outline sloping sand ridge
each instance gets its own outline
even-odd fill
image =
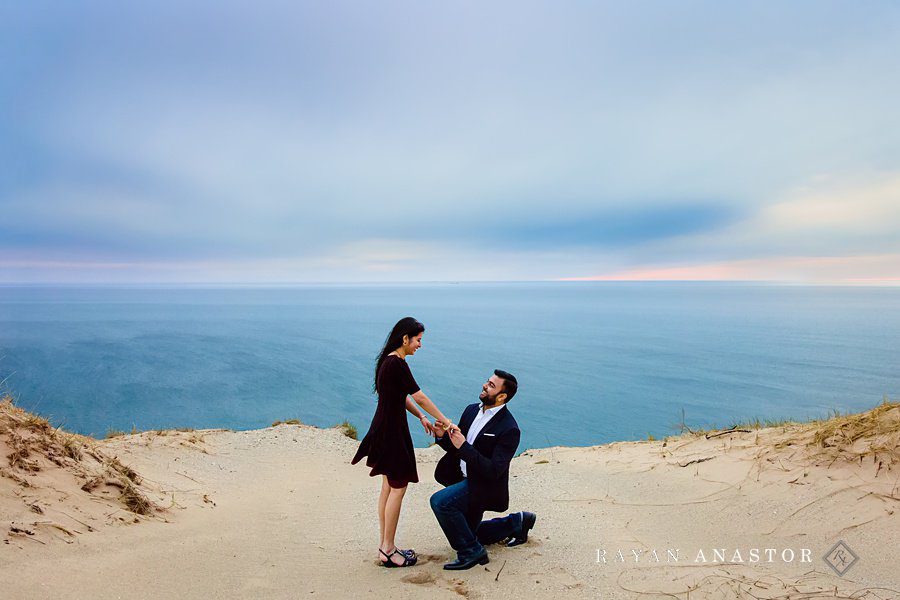
[[[380,484],[349,463],[357,444],[337,430],[291,424],[243,433],[219,430],[150,432],[97,441],[60,432],[7,403],[0,404],[0,524],[6,544],[0,544],[0,586],[4,598],[342,598],[374,595],[405,598],[724,598],[900,598],[898,540],[900,536],[900,404],[887,402],[868,412],[814,423],[687,434],[651,442],[624,442],[586,448],[550,448],[525,451],[511,463],[511,510],[534,510],[539,518],[528,544],[516,548],[490,547],[491,563],[459,574],[440,569],[452,552],[432,516],[427,497],[439,488],[431,474],[443,451],[435,447],[417,450],[421,483],[409,486],[397,541],[418,551],[421,563],[410,569],[382,569],[375,564],[378,525],[374,507]],[[840,540],[860,558],[840,578],[822,558]],[[146,515],[136,514],[143,503],[130,503],[125,480],[148,503]],[[82,456],[73,458],[73,442]]]

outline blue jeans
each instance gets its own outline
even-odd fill
[[[522,529],[522,513],[516,513],[482,522],[483,510],[469,510],[469,487],[467,478],[433,494],[430,500],[432,509],[440,525],[452,548],[457,551],[460,560],[466,560],[481,555],[485,550],[483,546],[494,543],[515,535]]]

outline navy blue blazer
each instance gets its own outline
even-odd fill
[[[481,430],[472,445],[465,441],[459,449],[455,448],[446,433],[435,441],[448,453],[438,461],[434,478],[445,487],[454,484],[464,479],[459,463],[460,459],[465,460],[469,485],[471,511],[505,511],[509,504],[508,480],[510,463],[518,447],[520,439],[520,428],[505,404]],[[459,422],[460,431],[466,436],[482,404],[475,403],[466,407]]]

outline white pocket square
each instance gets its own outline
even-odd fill
[[[483,435],[487,437],[493,437],[497,434],[489,433],[484,433]]]

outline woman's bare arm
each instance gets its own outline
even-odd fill
[[[440,428],[435,429],[435,428],[430,422],[425,414],[418,407],[411,397],[407,396],[405,402],[407,411],[414,415],[424,427],[426,433],[433,436]]]
[[[420,390],[411,396],[412,398],[418,406],[434,417],[439,422],[448,424],[452,422],[445,417],[441,411],[437,407],[427,396],[423,391]],[[407,402],[409,402],[409,398],[407,398]]]
[[[410,396],[406,396],[406,410],[418,419],[420,419],[425,416],[423,412],[419,409],[417,405]]]

